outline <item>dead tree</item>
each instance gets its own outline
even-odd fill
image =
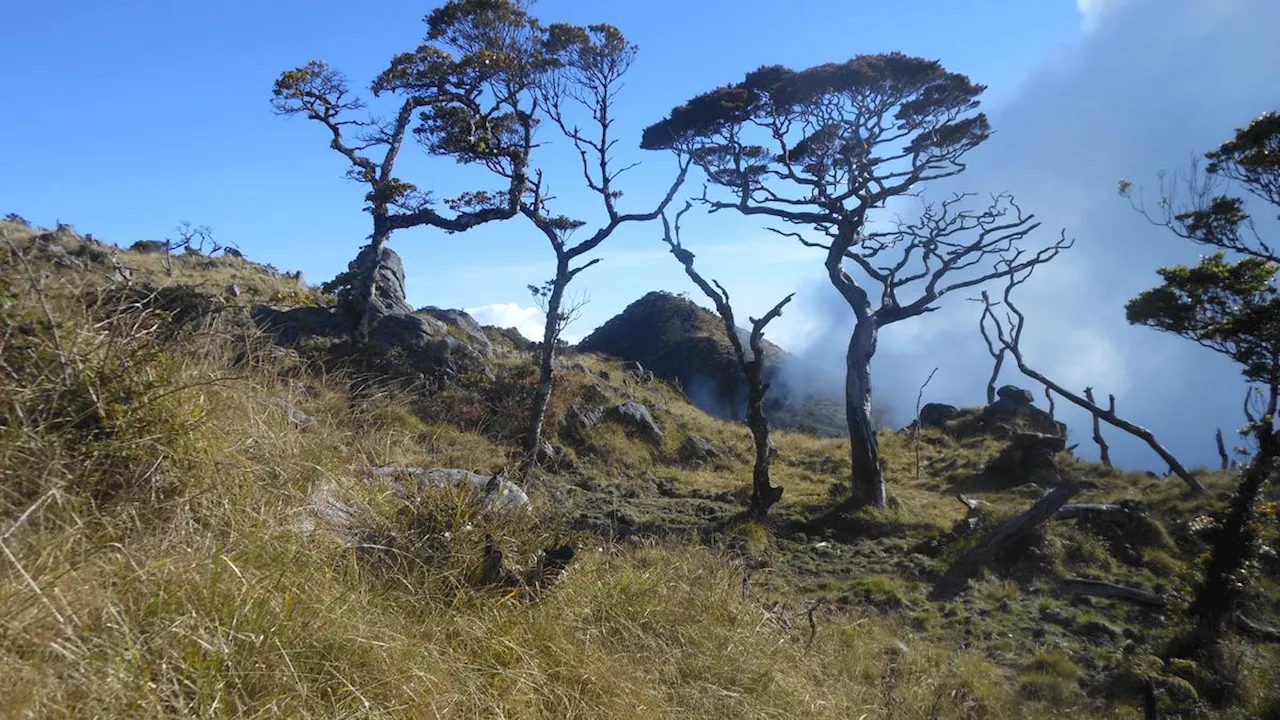
[[[1220,469],[1224,471],[1229,470],[1231,466],[1231,461],[1226,450],[1223,435],[1220,427],[1215,430],[1215,438],[1217,450],[1220,460]]]
[[[281,74],[274,84],[272,104],[278,115],[305,117],[322,125],[330,148],[343,156],[348,165],[346,176],[367,186],[366,207],[373,221],[369,244],[361,251],[370,261],[357,263],[329,284],[349,305],[357,317],[356,338],[363,343],[369,335],[376,276],[383,262],[383,249],[394,231],[425,225],[456,233],[490,222],[514,217],[528,188],[528,167],[537,110],[531,91],[542,66],[542,29],[518,0],[496,0],[490,3],[451,3],[428,14],[426,40],[414,50],[397,55],[371,85],[372,95],[399,97],[399,104],[388,117],[367,119],[352,117],[366,109],[366,103],[352,93],[344,74],[319,60]],[[398,163],[407,134],[417,138],[430,155],[451,157],[460,163],[484,166],[505,180],[501,189],[468,191],[445,201],[452,214],[439,213],[430,193],[398,176]]]
[[[1092,425],[1093,439],[1100,449],[1100,462],[1107,468],[1113,467],[1109,454],[1109,447],[1101,434],[1099,413],[1093,412],[1092,417]],[[1091,386],[1084,389],[1085,396],[1089,403],[1096,405],[1096,401]],[[1113,394],[1109,394],[1109,403],[1108,412],[1115,414],[1115,398]],[[1046,395],[1049,390],[1046,386]]]
[[[982,296],[984,308],[980,321],[980,327],[990,321],[994,329],[997,343],[1009,353],[1022,373],[1037,381],[1077,406],[1091,413],[1097,418],[1142,440],[1167,463],[1171,471],[1184,481],[1193,492],[1202,493],[1205,489],[1202,483],[1183,466],[1156,438],[1153,433],[1118,416],[1113,408],[1105,409],[1074,393],[1029,366],[1021,350],[1020,343],[1025,324],[1025,316],[1014,304],[1011,297],[1012,291],[1030,277],[1031,273],[1030,269],[1006,274],[1007,283],[1003,293],[1003,305],[1008,311],[1003,323],[992,310],[996,306],[984,290]]]
[[[917,397],[913,439],[915,462],[915,474],[916,482],[919,483],[921,472],[920,443],[920,434],[922,430],[920,416],[923,393],[938,369],[935,367],[931,372],[919,389]]]
[[[751,325],[748,341],[750,356],[744,350],[728,293],[718,281],[706,281],[694,267],[694,254],[682,246],[680,230],[680,219],[692,207],[690,202],[675,215],[674,229],[664,213],[662,217],[664,232],[663,240],[669,246],[671,254],[681,263],[689,277],[715,305],[738,366],[748,386],[747,424],[753,438],[755,453],[751,502],[752,513],[763,517],[771,506],[780,500],[784,488],[772,486],[770,478],[771,449],[769,425],[764,410],[764,403],[769,384],[764,381],[763,372],[765,360],[763,349],[763,333],[768,323],[781,315],[783,309],[793,298],[794,294],[787,295],[760,319],[748,318]]]
[[[536,173],[529,196],[521,203],[520,210],[548,240],[556,257],[555,273],[542,292],[546,317],[539,355],[539,374],[531,406],[530,422],[525,435],[527,466],[537,462],[547,408],[554,386],[554,360],[560,333],[568,319],[564,309],[564,295],[571,281],[581,272],[601,261],[598,257],[573,265],[627,224],[655,220],[664,212],[687,177],[689,159],[679,156],[677,174],[654,209],[638,213],[621,213],[616,204],[622,193],[615,184],[619,176],[636,165],[617,166],[612,153],[618,141],[614,136],[614,102],[638,50],[612,25],[593,25],[588,28],[557,24],[549,27],[548,40],[557,70],[544,78],[537,93],[549,117],[581,157],[582,184],[599,198],[606,218],[589,237],[574,244],[571,237],[588,223],[582,220],[549,213],[550,196],[541,172]],[[585,114],[593,128],[590,133],[581,129],[573,120],[578,113]]]
[[[989,352],[993,359],[993,367],[987,383],[986,392],[986,400],[988,405],[994,404],[997,398],[997,386],[999,375],[1002,369],[1006,353],[1005,348],[995,343],[988,333],[984,323],[980,323],[980,331]],[[970,301],[983,302],[984,298],[969,298]],[[1048,397],[1048,391],[1046,387],[1046,394]]]
[[[1067,478],[1025,512],[995,527],[972,548],[962,553],[952,561],[945,573],[936,583],[932,595],[935,600],[952,598],[964,591],[970,577],[983,566],[989,564],[1004,550],[1017,540],[1026,537],[1037,528],[1054,517],[1069,500],[1080,492],[1080,487],[1072,478]]]
[[[1051,420],[1056,419],[1056,408],[1054,399],[1051,390],[1045,386],[1044,391],[1048,407],[1048,413]]]

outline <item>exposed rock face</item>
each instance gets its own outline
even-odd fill
[[[371,307],[369,340],[377,348],[388,352],[384,360],[391,365],[389,372],[408,375],[453,376],[466,372],[491,376],[483,358],[492,352],[492,346],[475,321],[460,310],[440,311],[446,320],[442,321],[429,314],[414,314],[405,298],[403,266],[397,254],[389,248],[383,248],[381,263],[374,279],[375,287]],[[354,286],[349,285],[339,290],[340,304],[337,310],[322,308],[297,308],[283,312],[266,307],[254,308],[254,319],[258,326],[275,333],[278,344],[288,347],[327,347],[350,344],[352,334],[360,316],[358,292]],[[367,273],[373,262],[373,253],[367,246],[349,266],[350,273]],[[473,343],[463,341],[447,332],[446,323],[456,325]]]
[[[404,267],[397,253],[387,247],[381,248],[380,255],[375,256],[372,246],[366,246],[348,266],[348,273],[354,278],[365,278],[373,275],[374,292],[370,304],[371,318],[376,319],[391,315],[409,315],[412,311],[406,300]],[[364,301],[357,288],[362,285],[362,281],[353,283],[349,291],[340,294],[345,303],[354,312],[364,309],[355,307]],[[371,272],[376,261],[377,267],[376,273]]]
[[[494,347],[480,324],[464,311],[456,309],[444,309],[432,306],[428,306],[418,310],[416,314],[430,317],[446,325],[455,327],[469,338],[468,343],[474,350],[487,357],[492,356]]]
[[[1003,401],[1013,406],[1022,406],[1034,404],[1035,400],[1032,392],[1012,385],[1007,385],[1000,387],[997,391],[997,404]]]
[[[600,326],[577,346],[577,350],[607,354],[629,361],[624,372],[643,383],[653,377],[677,384],[694,405],[714,416],[741,421],[746,416],[747,387],[727,339],[722,321],[716,314],[684,298],[666,292],[651,292],[628,306],[622,313]],[[764,409],[775,427],[810,430],[823,435],[838,436],[847,432],[842,393],[838,386],[839,380],[817,375],[792,382],[801,372],[800,361],[765,339],[765,381],[772,384]],[[739,333],[745,345],[747,332],[739,327]],[[779,371],[784,365],[788,367],[785,377]]]
[[[954,406],[940,403],[928,403],[921,408],[919,418],[920,422],[923,427],[943,427],[947,421],[958,413],[958,409]]]
[[[606,419],[611,420],[639,433],[651,442],[656,443],[661,441],[663,434],[647,407],[634,401],[628,401],[608,409],[605,414]]]

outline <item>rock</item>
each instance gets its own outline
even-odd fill
[[[1032,405],[1035,401],[1033,393],[1031,391],[1011,385],[1006,385],[999,388],[996,393],[998,399],[1014,405]]]
[[[427,468],[404,466],[383,466],[371,469],[365,478],[366,482],[390,485],[399,496],[406,497],[425,494],[434,489],[446,488],[465,489],[484,497],[484,512],[532,511],[532,505],[525,491],[502,475],[482,475],[463,469],[441,468]]]
[[[230,247],[226,247],[222,249],[223,256],[230,257],[241,260],[245,259],[244,254],[238,249]]]
[[[233,282],[227,285],[225,289],[227,294],[232,297],[239,297],[241,293],[239,286]]]
[[[377,272],[373,275],[374,289],[370,311],[373,318],[397,315],[409,316],[413,309],[406,302],[404,267],[397,253],[387,247],[382,248],[379,256],[375,257],[372,246],[365,246],[348,267],[348,272],[359,278],[367,278],[373,266],[377,263]],[[364,299],[359,297],[342,298],[358,312]],[[351,292],[355,292],[362,282],[352,283]]]
[[[1075,628],[1075,632],[1086,637],[1102,640],[1117,641],[1124,638],[1124,630],[1104,621],[1095,619],[1080,624]]]
[[[921,408],[919,418],[920,422],[923,427],[942,427],[947,421],[958,413],[958,408],[950,405],[938,403],[928,403]]]
[[[695,466],[699,466],[714,458],[718,457],[720,453],[705,439],[696,435],[687,435],[680,449],[680,457],[683,462]]]
[[[129,249],[140,254],[160,254],[165,253],[168,246],[167,241],[155,240],[139,240],[131,245]]]
[[[292,421],[300,430],[307,431],[317,429],[318,423],[315,418],[300,410],[288,402],[276,397],[267,396],[260,399],[266,403],[275,406],[282,410],[288,419]]]
[[[642,379],[645,371],[644,365],[637,361],[627,361],[622,366],[623,371],[630,374],[638,379]]]
[[[1031,432],[1018,432],[1011,439],[1009,443],[999,455],[988,463],[984,471],[988,477],[1002,479],[1011,487],[1035,481],[1041,471],[1053,472],[1053,456],[1065,449],[1065,438],[1055,435]]]
[[[491,357],[494,351],[492,344],[482,327],[466,312],[456,309],[442,309],[431,305],[418,310],[417,314],[425,314],[445,325],[457,328],[468,338],[468,342],[473,348],[486,357]]]
[[[628,401],[608,409],[605,415],[606,419],[614,421],[642,434],[648,441],[655,443],[660,442],[663,436],[662,431],[657,425],[651,413],[647,407],[634,401]]]

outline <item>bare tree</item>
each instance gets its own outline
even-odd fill
[[[727,210],[802,227],[824,240],[812,241],[800,232],[781,232],[824,250],[827,275],[856,317],[847,352],[845,396],[851,455],[851,505],[884,505],[885,495],[873,414],[870,366],[880,327],[934,310],[942,295],[1001,277],[1002,270],[973,270],[1027,236],[1037,226],[1003,195],[984,211],[962,211],[961,196],[928,207],[918,223],[899,223],[896,230],[871,232],[873,213],[894,197],[913,194],[924,183],[957,175],[966,168],[962,157],[989,137],[988,119],[976,110],[983,87],[933,61],[894,53],[868,55],[798,71],[773,65],[748,73],[742,82],[707,92],[672,110],[668,117],[645,130],[642,147],[689,153],[721,195],[703,198],[713,212]],[[873,294],[846,271],[846,264],[855,265],[878,286]],[[1030,266],[1052,259],[1057,249],[1022,260]],[[916,297],[905,299],[900,296],[912,283],[920,283]]]
[[[279,115],[305,117],[322,125],[329,135],[329,147],[344,157],[349,165],[346,176],[367,186],[365,209],[373,218],[367,262],[340,277],[335,286],[352,302],[358,315],[357,339],[367,340],[375,277],[382,263],[383,249],[394,231],[425,225],[455,233],[492,221],[515,217],[528,186],[528,159],[533,143],[536,103],[530,91],[544,68],[541,27],[526,11],[530,0],[451,0],[426,16],[427,34],[422,46],[396,56],[371,85],[372,95],[400,97],[400,105],[389,117],[362,119],[353,116],[367,108],[365,102],[352,92],[344,75],[320,60],[283,73],[274,84],[272,104]],[[397,176],[397,164],[408,132],[413,134],[430,154],[455,158],[460,163],[482,165],[506,180],[500,191],[472,190],[445,201],[452,214],[439,213],[431,193]]]
[[[993,309],[997,305],[993,303],[987,293],[983,292],[984,309],[980,321],[981,326],[991,321],[997,344],[1007,351],[1023,374],[1037,381],[1077,406],[1091,413],[1097,418],[1142,440],[1196,493],[1204,492],[1204,485],[1188,471],[1156,438],[1153,433],[1118,416],[1113,406],[1105,409],[1077,394],[1071,392],[1028,365],[1022,352],[1020,345],[1026,318],[1013,302],[1011,296],[1014,289],[1030,277],[1034,268],[1007,274],[1002,306],[1008,310],[1004,322],[997,317]]]
[[[1100,454],[1100,460],[1103,465],[1108,468],[1113,467],[1109,454],[1109,448],[1101,433],[1100,422],[1100,416],[1095,411],[1092,415],[1092,425],[1093,439],[1099,448]],[[1089,403],[1096,405],[1096,401],[1091,387],[1087,387],[1084,391],[1085,396]],[[1115,414],[1115,398],[1113,394],[1109,394],[1109,403],[1108,410],[1111,414]]]
[[[694,267],[695,255],[683,246],[680,231],[680,219],[693,206],[689,203],[675,215],[674,229],[664,213],[662,216],[665,241],[674,257],[681,263],[689,277],[715,305],[738,366],[748,386],[747,425],[752,434],[755,451],[751,504],[752,512],[761,517],[782,497],[783,488],[772,486],[770,478],[771,449],[769,425],[764,410],[764,402],[769,386],[763,379],[764,358],[763,345],[763,334],[767,325],[781,314],[794,295],[790,293],[759,319],[749,318],[751,326],[748,343],[751,352],[749,358],[744,349],[727,290],[716,280],[708,282]]]
[[[1220,469],[1225,471],[1231,468],[1231,460],[1228,455],[1225,445],[1223,435],[1221,428],[1216,428],[1215,433],[1215,441],[1217,450],[1220,460]]]
[[[571,237],[588,223],[583,220],[551,214],[548,207],[552,200],[541,172],[536,175],[520,210],[548,240],[556,256],[555,276],[542,288],[546,318],[539,360],[539,375],[532,403],[530,423],[525,440],[528,460],[535,461],[542,444],[542,432],[548,403],[554,388],[554,361],[557,341],[564,322],[563,305],[566,288],[578,274],[600,261],[599,257],[573,264],[594,250],[624,224],[656,220],[673,199],[687,176],[689,162],[681,157],[676,176],[653,211],[623,214],[616,205],[622,193],[616,187],[617,178],[635,164],[618,167],[612,153],[618,141],[613,134],[615,100],[638,49],[615,27],[602,24],[585,27],[557,24],[549,26],[547,47],[556,69],[544,78],[538,90],[547,115],[580,155],[583,184],[600,199],[607,220],[586,238],[574,243]],[[592,129],[589,133],[573,122],[581,113],[589,117]]]
[[[915,474],[916,482],[919,483],[921,474],[920,441],[920,436],[922,429],[920,416],[923,394],[928,385],[936,373],[938,369],[936,366],[930,373],[924,382],[920,387],[917,396],[913,439],[915,462]]]

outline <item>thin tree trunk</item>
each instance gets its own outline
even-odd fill
[[[758,352],[753,359],[744,363],[743,371],[748,382],[748,391],[747,424],[752,434],[755,450],[755,459],[753,471],[753,489],[751,501],[752,511],[763,518],[769,508],[779,500],[783,492],[782,488],[772,486],[770,480],[770,452],[769,427],[764,411],[764,403],[766,388],[762,377],[763,359]]]
[[[994,356],[994,366],[987,385],[987,405],[995,404],[996,398],[996,385],[1005,357],[1005,351],[1002,347]]]
[[[1224,472],[1230,468],[1230,459],[1225,448],[1224,438],[1221,429],[1217,427],[1215,434],[1216,445],[1220,460],[1220,467]]]
[[[556,273],[547,305],[543,341],[540,349],[539,366],[539,375],[532,404],[530,422],[526,437],[526,452],[531,463],[536,464],[538,455],[542,442],[542,430],[550,398],[554,388],[554,369],[555,353],[560,331],[560,314],[564,293],[570,277],[567,257],[561,257],[557,262]]]
[[[854,507],[874,506],[883,507],[886,501],[884,481],[879,461],[878,441],[872,413],[872,395],[870,364],[875,352],[878,329],[874,318],[869,316],[858,321],[850,341],[846,361],[846,413],[850,434],[851,468],[851,501]]]
[[[1098,445],[1100,452],[1100,461],[1105,467],[1109,468],[1113,467],[1109,454],[1109,447],[1101,434],[1099,413],[1092,413],[1092,420],[1093,440]],[[1096,405],[1096,401],[1091,387],[1084,390],[1086,397],[1090,403]],[[1112,394],[1111,401],[1110,412],[1114,413],[1114,397]]]

